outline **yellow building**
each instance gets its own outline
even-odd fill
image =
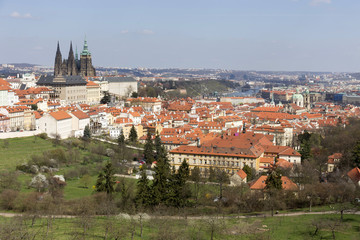
[[[130,134],[130,131],[133,125],[132,124],[128,124],[128,125],[123,126],[123,128],[122,128],[125,139],[128,139]],[[142,137],[143,136],[144,136],[143,126],[140,124],[138,125],[134,125],[135,129],[137,133],[138,139]]]
[[[86,85],[87,95],[87,103],[90,104],[96,104],[100,103],[100,86],[97,84],[91,81],[88,81]]]
[[[210,167],[215,168],[221,169],[230,174],[234,174],[241,169],[246,165],[258,171],[259,169],[259,159],[262,155],[259,156],[255,154],[251,153],[251,151],[247,152],[241,152],[237,151],[238,149],[233,148],[229,147],[228,149],[221,148],[216,146],[181,146],[177,148],[170,151],[170,162],[171,166],[175,166],[176,169],[178,169],[184,159],[189,164],[189,168],[192,169],[195,167],[199,167],[201,173],[204,174],[208,171]]]

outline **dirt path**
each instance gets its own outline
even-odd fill
[[[218,215],[196,216],[189,216],[183,215],[173,216],[169,216],[147,215],[151,218],[156,219],[182,219],[197,220],[208,219],[212,217],[222,218],[227,219],[235,219],[258,218],[262,218],[271,217],[271,214],[257,214],[255,215],[242,215],[226,216]],[[274,217],[301,216],[302,215],[312,215],[335,214],[339,214],[339,211],[323,211],[321,212],[304,212],[284,213],[274,214]],[[0,211],[0,216],[3,217],[13,217],[28,216],[32,216],[31,214],[17,213],[1,213]],[[51,217],[56,218],[76,218],[76,216],[72,215],[54,215]],[[343,213],[346,214],[351,214],[360,215],[360,211],[347,211]],[[135,217],[139,215],[132,215],[122,214],[120,215],[125,215],[129,218]],[[49,216],[47,215],[38,216],[44,218]],[[114,216],[118,216],[116,215],[111,215]]]

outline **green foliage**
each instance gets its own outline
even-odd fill
[[[130,130],[129,138],[130,142],[134,143],[136,142],[138,138],[136,130],[134,124]]]
[[[123,147],[125,144],[125,137],[122,130],[121,133],[118,138],[117,140],[119,147]]]
[[[86,141],[89,141],[91,138],[91,133],[90,129],[88,125],[86,125],[84,129],[83,135],[83,139]]]
[[[305,130],[304,133],[299,135],[298,138],[300,144],[300,148],[299,152],[301,155],[302,162],[303,161],[309,159],[311,156],[311,147],[310,140],[311,134],[309,133]]]
[[[249,165],[243,165],[245,166],[241,169],[247,174],[247,180],[248,182],[252,180],[253,180],[253,176],[251,167],[247,166]]]
[[[191,195],[190,189],[187,187],[186,182],[188,180],[189,176],[189,166],[185,160],[184,160],[179,168],[177,173],[173,173],[170,179],[168,196],[166,201],[167,205],[175,207],[182,207],[186,206],[187,202],[187,200]]]
[[[154,160],[154,145],[152,140],[152,136],[150,132],[148,132],[146,142],[144,148],[144,156],[147,164],[151,164]]]
[[[281,175],[279,171],[274,165],[272,169],[271,167],[267,178],[265,182],[266,184],[266,189],[275,190],[281,190],[282,188],[282,184]]]
[[[38,106],[36,104],[32,104],[31,106],[31,110],[37,111],[38,110]]]
[[[352,152],[352,156],[353,166],[360,167],[360,142],[359,140],[353,149]]]
[[[132,92],[131,97],[132,98],[137,98],[138,97],[138,93],[136,92]]]
[[[216,172],[214,168],[212,167],[210,167],[209,170],[209,176],[208,181],[211,182],[216,182]]]
[[[163,149],[161,139],[159,135],[157,134],[155,138],[155,147],[156,155],[158,156],[163,155]]]
[[[97,181],[95,186],[97,192],[105,192],[109,195],[111,195],[114,191],[114,187],[116,183],[114,175],[114,169],[111,163],[112,162],[108,162],[101,172],[99,173]]]
[[[104,94],[103,98],[100,100],[101,105],[102,104],[106,104],[110,102],[111,102],[111,97],[109,92],[107,91],[105,91]]]
[[[192,181],[196,183],[200,182],[201,178],[201,176],[199,166],[198,168],[197,166],[193,168],[191,172],[190,179]]]
[[[165,203],[167,199],[169,186],[169,181],[171,174],[170,169],[170,165],[166,156],[161,155],[156,159],[157,163],[155,167],[155,173],[153,182],[152,187],[152,197],[155,205],[157,205],[161,203]]]
[[[147,207],[152,205],[151,190],[150,186],[150,182],[147,177],[146,172],[146,165],[144,164],[141,168],[141,176],[138,182],[137,183],[137,191],[135,200],[138,206]]]

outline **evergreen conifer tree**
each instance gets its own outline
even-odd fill
[[[99,192],[105,192],[109,195],[111,195],[114,191],[114,187],[116,182],[115,180],[114,173],[114,169],[111,163],[112,162],[108,162],[99,174],[98,177],[96,184],[96,191]]]
[[[277,190],[281,190],[282,188],[282,183],[280,169],[278,169],[276,164],[277,160],[275,160],[275,164],[271,166],[270,170],[269,168],[269,173],[267,178],[265,182],[266,184],[266,189]]]
[[[136,142],[138,138],[136,130],[134,126],[134,124],[130,130],[129,139],[132,143],[135,143]]]
[[[141,168],[141,176],[137,184],[136,203],[140,206],[146,207],[152,205],[151,194],[150,183],[147,177],[146,170],[146,166],[144,163]]]
[[[155,147],[156,155],[159,156],[163,154],[163,149],[161,139],[159,135],[157,134],[155,138]]]
[[[123,147],[125,144],[125,138],[122,130],[121,133],[118,138],[117,140],[119,147]]]
[[[252,180],[253,178],[252,173],[252,169],[247,165],[243,165],[245,166],[241,169],[247,174],[247,180],[248,182]]]
[[[166,153],[161,155],[156,158],[157,163],[155,167],[155,173],[153,183],[151,189],[152,193],[152,197],[154,201],[154,204],[157,205],[161,203],[165,203],[167,199],[168,195],[169,185],[169,181],[171,174],[170,164],[169,163],[167,158]],[[164,148],[163,151],[165,151]]]
[[[83,135],[83,139],[86,141],[90,140],[91,138],[91,133],[90,129],[88,125],[86,125],[84,129]]]
[[[152,139],[151,133],[149,132],[148,132],[145,146],[144,147],[144,156],[147,164],[151,164],[154,160],[154,145]]]

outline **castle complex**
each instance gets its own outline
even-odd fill
[[[54,76],[75,76],[79,75],[84,77],[91,76],[96,76],[96,72],[94,66],[93,68],[91,54],[88,49],[87,42],[85,38],[83,50],[80,54],[80,60],[78,59],[78,55],[77,50],[74,58],[74,51],[73,53],[72,43],[70,43],[70,49],[68,59],[62,59],[62,55],[60,49],[58,42],[55,60],[54,72]]]

